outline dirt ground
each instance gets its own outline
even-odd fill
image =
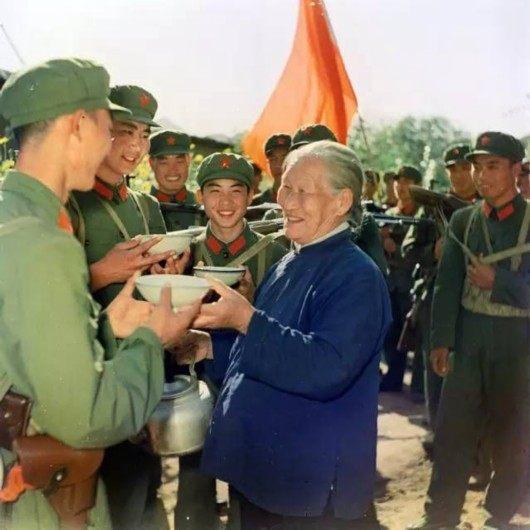
[[[379,519],[382,525],[391,530],[403,530],[408,524],[421,518],[423,505],[431,471],[431,464],[425,456],[421,443],[427,432],[423,422],[424,405],[412,403],[407,392],[398,394],[386,393],[380,394],[378,452],[378,477],[376,491],[376,502]],[[471,530],[482,528],[486,515],[482,507],[484,492],[468,491],[462,520],[464,527]],[[530,493],[525,507],[526,518],[521,512],[512,522],[515,528],[530,529]]]
[[[427,432],[423,422],[424,406],[411,400],[407,391],[401,393],[384,393],[380,395],[379,412],[379,425],[376,498],[377,513],[382,526],[389,530],[403,530],[408,524],[421,518],[423,504],[431,472],[431,464],[425,457],[421,442]],[[467,497],[462,520],[466,529],[473,530],[482,528],[485,517],[481,504],[485,493],[469,491]],[[178,458],[165,459],[167,482],[161,489],[171,523],[178,485]],[[521,511],[513,521],[515,529],[523,529],[530,530],[530,491],[527,500]],[[227,495],[226,484],[218,483],[219,501],[225,501]]]

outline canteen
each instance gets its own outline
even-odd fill
[[[155,409],[147,424],[152,451],[161,456],[180,456],[196,452],[202,449],[211,418],[213,409],[214,399],[206,383],[198,380],[193,365],[190,365],[190,376],[180,375],[176,376],[173,382],[164,384],[164,391],[161,400]]]

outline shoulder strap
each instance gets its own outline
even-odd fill
[[[517,243],[517,248],[523,246],[526,242],[528,235],[530,224],[530,202],[527,201],[526,204],[525,212],[521,226],[518,236]],[[522,254],[517,255],[512,257],[511,266],[511,271],[517,271],[521,265],[522,261]]]
[[[261,238],[253,245],[240,255],[228,263],[227,266],[238,266],[242,265],[256,255],[266,248],[275,238],[277,233],[265,235]]]
[[[145,234],[148,235],[150,234],[149,227],[149,205],[147,201],[149,200],[145,195],[141,193],[137,193],[131,190],[131,194],[141,215],[144,224]]]
[[[213,266],[213,261],[209,252],[207,248],[204,240],[203,240],[198,243],[198,247],[199,249],[198,254],[199,258],[198,261],[204,261],[204,263],[208,266]]]
[[[129,241],[131,238],[127,230],[122,221],[116,212],[108,202],[103,200],[99,195],[95,194],[97,198],[109,215],[115,224],[126,241]]]
[[[75,232],[78,240],[84,248],[86,239],[86,227],[84,219],[81,208],[78,202],[73,193],[69,197],[69,202],[76,215],[78,220],[77,225]]]

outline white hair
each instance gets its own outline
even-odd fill
[[[315,158],[321,160],[325,165],[328,170],[326,173],[327,180],[333,192],[336,193],[344,189],[351,189],[353,196],[353,204],[358,205],[362,191],[364,176],[362,165],[354,151],[344,145],[337,142],[326,140],[307,144],[289,153],[284,163],[284,171],[288,169],[300,161],[307,158]]]

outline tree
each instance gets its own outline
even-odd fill
[[[371,126],[364,124],[366,139],[362,133],[360,122],[353,126],[350,132],[348,144],[356,152],[364,166],[379,171],[390,171],[395,170],[402,165],[412,165],[418,168],[424,175],[424,185],[432,189],[448,189],[448,182],[442,160],[444,150],[451,144],[459,142],[470,142],[468,133],[457,128],[445,118],[441,117],[416,118],[408,116],[395,123]]]

